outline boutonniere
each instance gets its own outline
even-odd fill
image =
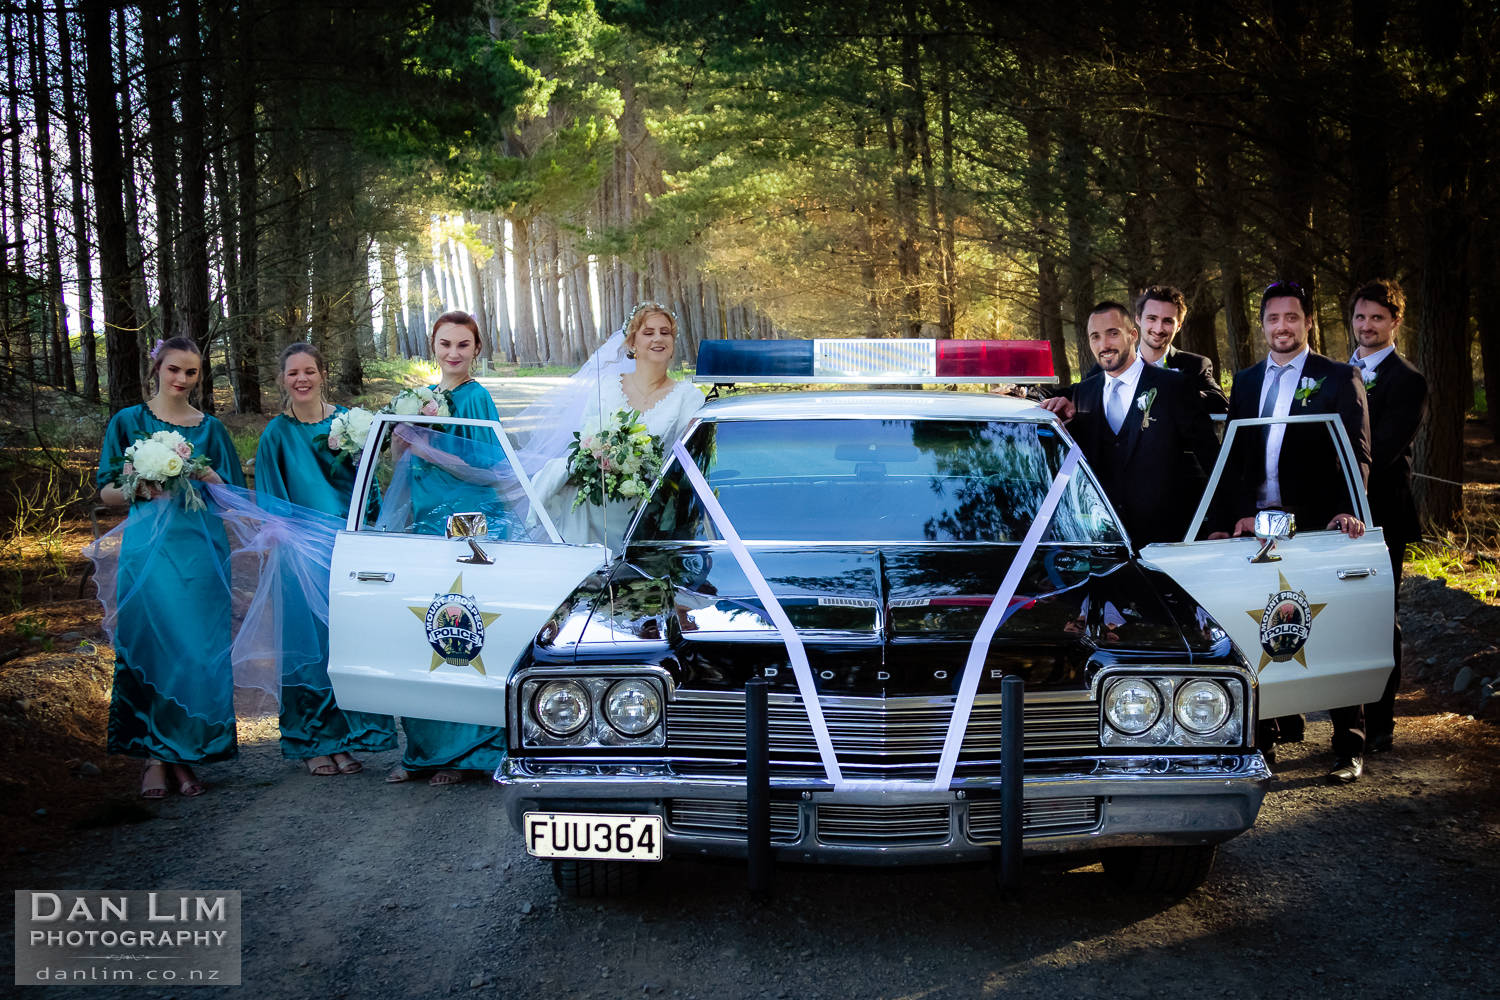
[[[1150,410],[1157,395],[1157,388],[1151,388],[1136,399],[1136,406],[1143,414],[1140,426],[1142,430],[1147,429],[1151,421]]]
[[[1378,372],[1370,370],[1364,370],[1362,372],[1363,384],[1368,394],[1375,386],[1378,376]]]
[[[1313,379],[1309,377],[1302,377],[1293,398],[1300,404],[1305,406],[1309,398],[1318,392],[1324,382],[1324,378]]]

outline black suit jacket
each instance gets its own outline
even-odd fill
[[[1376,369],[1373,381],[1366,383],[1372,438],[1372,462],[1369,476],[1368,496],[1375,523],[1385,529],[1387,543],[1393,547],[1406,544],[1420,536],[1420,521],[1411,489],[1412,455],[1413,440],[1426,412],[1428,390],[1425,376],[1393,351]]]
[[[1333,441],[1324,425],[1287,425],[1277,463],[1283,508],[1295,514],[1299,531],[1322,530],[1336,514],[1354,512],[1357,506],[1347,490]],[[1320,383],[1307,399],[1294,401],[1288,415],[1337,413],[1349,438],[1359,467],[1362,485],[1368,481],[1371,462],[1371,436],[1369,411],[1362,380],[1355,367],[1309,352],[1301,376]],[[1231,531],[1236,520],[1256,513],[1258,491],[1264,479],[1266,435],[1252,428],[1238,432],[1214,506],[1213,524],[1220,530]],[[1230,394],[1228,420],[1258,417],[1267,363],[1263,361],[1235,374]]]
[[[1136,546],[1159,541],[1180,541],[1199,499],[1206,476],[1216,458],[1217,444],[1211,422],[1200,398],[1181,373],[1148,365],[1144,366],[1118,435],[1111,431],[1104,410],[1105,375],[1101,372],[1077,385],[1074,401],[1076,412],[1068,426]],[[1154,392],[1147,410],[1140,402]]]
[[[1211,414],[1221,414],[1227,411],[1227,399],[1215,376],[1212,361],[1205,356],[1168,347],[1164,367],[1181,372],[1186,378],[1191,388],[1197,391],[1206,411]],[[1062,395],[1071,400],[1076,400],[1075,393],[1080,383],[1062,387],[1054,395]],[[1096,363],[1084,377],[1084,381],[1102,372]]]

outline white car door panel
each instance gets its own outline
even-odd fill
[[[1170,574],[1228,633],[1258,677],[1259,717],[1268,718],[1377,701],[1393,666],[1394,581],[1381,529],[1372,527],[1357,540],[1333,530],[1307,530],[1275,543],[1273,561],[1250,562],[1262,543],[1250,537],[1146,545],[1141,551],[1142,564]],[[1196,539],[1226,465],[1235,434],[1273,423],[1323,423],[1329,428],[1357,509],[1351,512],[1370,523],[1368,504],[1354,470],[1353,450],[1336,416],[1319,414],[1231,421],[1220,454],[1186,538]]]
[[[588,574],[608,559],[604,546],[563,544],[524,475],[515,478],[534,514],[518,513],[532,525],[533,540],[513,541],[481,535],[473,540],[399,530],[379,531],[352,514],[336,540],[331,567],[329,620],[330,640],[329,674],[341,709],[488,726],[505,726],[507,681],[512,667],[553,612]],[[392,423],[437,423],[425,418],[394,418],[382,415],[370,435],[371,446],[361,462],[354,510],[362,511],[379,463],[374,453]],[[519,467],[501,426],[494,422],[445,418],[440,422],[492,427],[511,466]],[[492,470],[505,471],[506,463],[497,456]]]
[[[1277,562],[1250,563],[1261,544],[1251,537],[1146,546],[1141,553],[1143,565],[1168,573],[1226,630],[1258,676],[1260,717],[1267,718],[1377,701],[1392,667],[1393,580],[1381,530],[1373,529],[1355,541],[1336,531],[1309,532],[1276,542]]]

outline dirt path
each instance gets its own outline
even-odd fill
[[[483,782],[447,789],[381,783],[394,754],[373,758],[362,776],[317,779],[281,759],[273,743],[250,744],[236,762],[207,769],[211,792],[198,800],[169,799],[143,821],[90,830],[58,830],[49,847],[7,853],[3,870],[9,888],[236,888],[244,894],[244,984],[265,997],[397,998],[471,993],[509,997],[727,997],[1224,996],[1493,997],[1493,959],[1500,917],[1500,820],[1493,786],[1495,750],[1483,724],[1450,715],[1401,725],[1397,752],[1376,759],[1366,780],[1346,789],[1327,786],[1329,724],[1317,719],[1290,753],[1254,830],[1225,846],[1209,884],[1182,901],[1134,900],[1107,892],[1097,866],[1070,871],[1031,865],[1020,897],[997,896],[984,868],[901,871],[778,870],[772,901],[751,904],[740,867],[677,862],[657,870],[641,897],[602,906],[559,900],[545,867],[526,858]],[[90,988],[87,997],[141,997],[152,992]]]

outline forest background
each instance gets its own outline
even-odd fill
[[[1352,350],[1344,299],[1364,279],[1395,276],[1410,297],[1400,343],[1432,385],[1430,413],[1417,442],[1418,494],[1430,526],[1452,528],[1462,517],[1463,421],[1475,409],[1500,424],[1483,391],[1500,372],[1500,283],[1495,62],[1500,16],[1478,0],[967,3],[937,0],[815,5],[794,1],[454,0],[356,3],[268,0],[216,3],[5,2],[5,109],[0,134],[0,398],[15,414],[68,399],[101,415],[142,399],[148,346],[172,333],[194,337],[211,361],[210,408],[248,414],[274,411],[276,352],[306,338],[332,360],[338,394],[357,398],[369,373],[424,354],[431,319],[450,307],[477,314],[494,364],[575,366],[643,298],[666,301],[681,317],[681,360],[691,363],[703,338],[813,336],[1046,338],[1065,382],[1089,366],[1081,320],[1094,301],[1165,281],[1185,289],[1191,305],[1178,344],[1213,358],[1224,377],[1264,355],[1256,312],[1262,286],[1282,278],[1313,288],[1319,317],[1312,347],[1341,360]],[[46,451],[40,422],[25,430]]]

